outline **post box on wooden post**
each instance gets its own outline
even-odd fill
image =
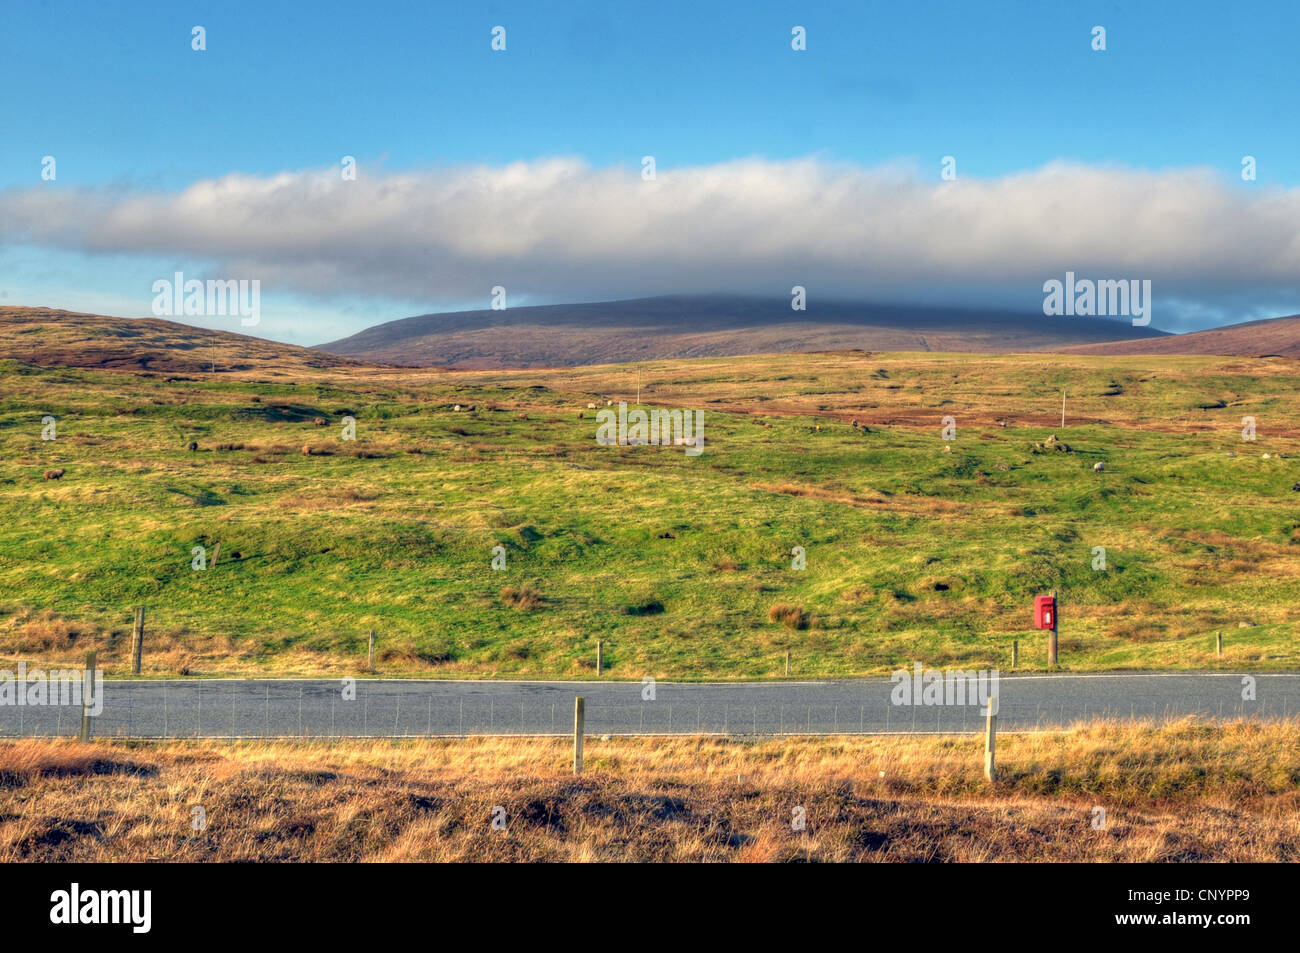
[[[1034,604],[1034,624],[1036,628],[1049,630],[1048,645],[1048,663],[1049,667],[1057,665],[1058,647],[1058,611],[1056,594],[1054,590],[1051,595],[1040,595],[1035,597]]]

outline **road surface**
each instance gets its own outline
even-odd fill
[[[353,697],[346,697],[344,680],[115,680],[103,682],[103,710],[91,720],[94,735],[114,737],[392,737],[571,734],[575,694],[585,696],[586,732],[591,735],[714,734],[744,735],[974,732],[985,722],[978,703],[894,704],[891,679],[875,679],[730,683],[657,683],[650,692],[641,682],[607,681],[596,682],[355,680]],[[1172,719],[1180,716],[1274,718],[1300,715],[1300,674],[1135,673],[1119,674],[1002,676],[998,681],[999,731],[1052,729],[1095,717]],[[0,737],[73,735],[79,726],[81,707],[72,705],[15,705],[12,690],[0,705]],[[1254,699],[1247,697],[1243,678],[1254,679]]]

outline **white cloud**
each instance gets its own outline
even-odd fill
[[[1071,269],[1081,276],[1151,278],[1159,326],[1161,299],[1195,310],[1268,308],[1300,293],[1300,191],[1234,183],[1208,169],[1150,171],[1060,163],[994,179],[929,180],[899,166],[864,168],[812,159],[778,162],[753,159],[680,169],[660,167],[656,181],[641,181],[639,167],[596,169],[579,160],[551,159],[510,165],[366,174],[345,182],[334,168],[255,177],[239,173],[196,183],[180,193],[44,187],[0,192],[0,241],[96,254],[176,255],[212,263],[214,275],[262,278],[264,292],[431,301],[484,300],[494,285],[505,285],[512,299],[578,300],[658,293],[725,290],[786,295],[793,283],[808,286],[811,296],[942,297],[957,304],[998,298],[1041,302],[1041,282]]]

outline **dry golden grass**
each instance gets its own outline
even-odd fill
[[[745,741],[708,738],[587,740],[587,773],[571,777],[567,742],[555,738],[343,742],[327,744],[192,742],[94,744],[26,740],[0,744],[0,861],[244,860],[347,861],[433,860],[664,861],[1300,861],[1300,744],[1296,722],[1201,724],[1189,720],[1167,725],[1095,723],[1063,733],[1008,735],[999,738],[1000,783],[990,787],[981,776],[981,740],[969,737],[847,737]],[[806,831],[792,829],[795,808],[805,809]],[[1106,829],[1091,826],[1096,806],[1106,809]],[[496,807],[504,808],[505,830],[491,826]],[[206,830],[193,830],[197,807],[205,811]]]

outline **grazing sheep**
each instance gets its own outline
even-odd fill
[[[310,456],[312,452],[310,445],[304,445],[302,448],[302,454],[305,455]]]
[[[855,417],[851,422],[851,426],[856,429],[859,425],[858,421]]]
[[[944,444],[942,448],[942,452],[947,453],[952,453],[951,448],[948,444]]]
[[[187,451],[194,452],[198,450],[198,446],[197,442],[192,441],[187,444]]]
[[[593,402],[588,402],[585,409],[593,410],[597,410],[597,404]]]
[[[517,415],[519,420],[528,420],[528,416],[527,413],[521,413]]]
[[[59,480],[66,472],[64,468],[59,468],[57,469],[52,469],[44,471],[44,479],[49,480]]]
[[[1295,491],[1300,492],[1300,482],[1297,482],[1297,483],[1293,485],[1292,490]]]
[[[1093,472],[1101,472],[1105,471],[1106,467],[1104,462],[1100,461],[1094,463],[1093,468]]]
[[[460,412],[461,410],[461,405],[456,403],[453,407],[453,411],[456,412]]]
[[[315,426],[319,427],[323,427],[327,425],[327,421],[323,418],[319,417],[315,417],[313,422]]]

